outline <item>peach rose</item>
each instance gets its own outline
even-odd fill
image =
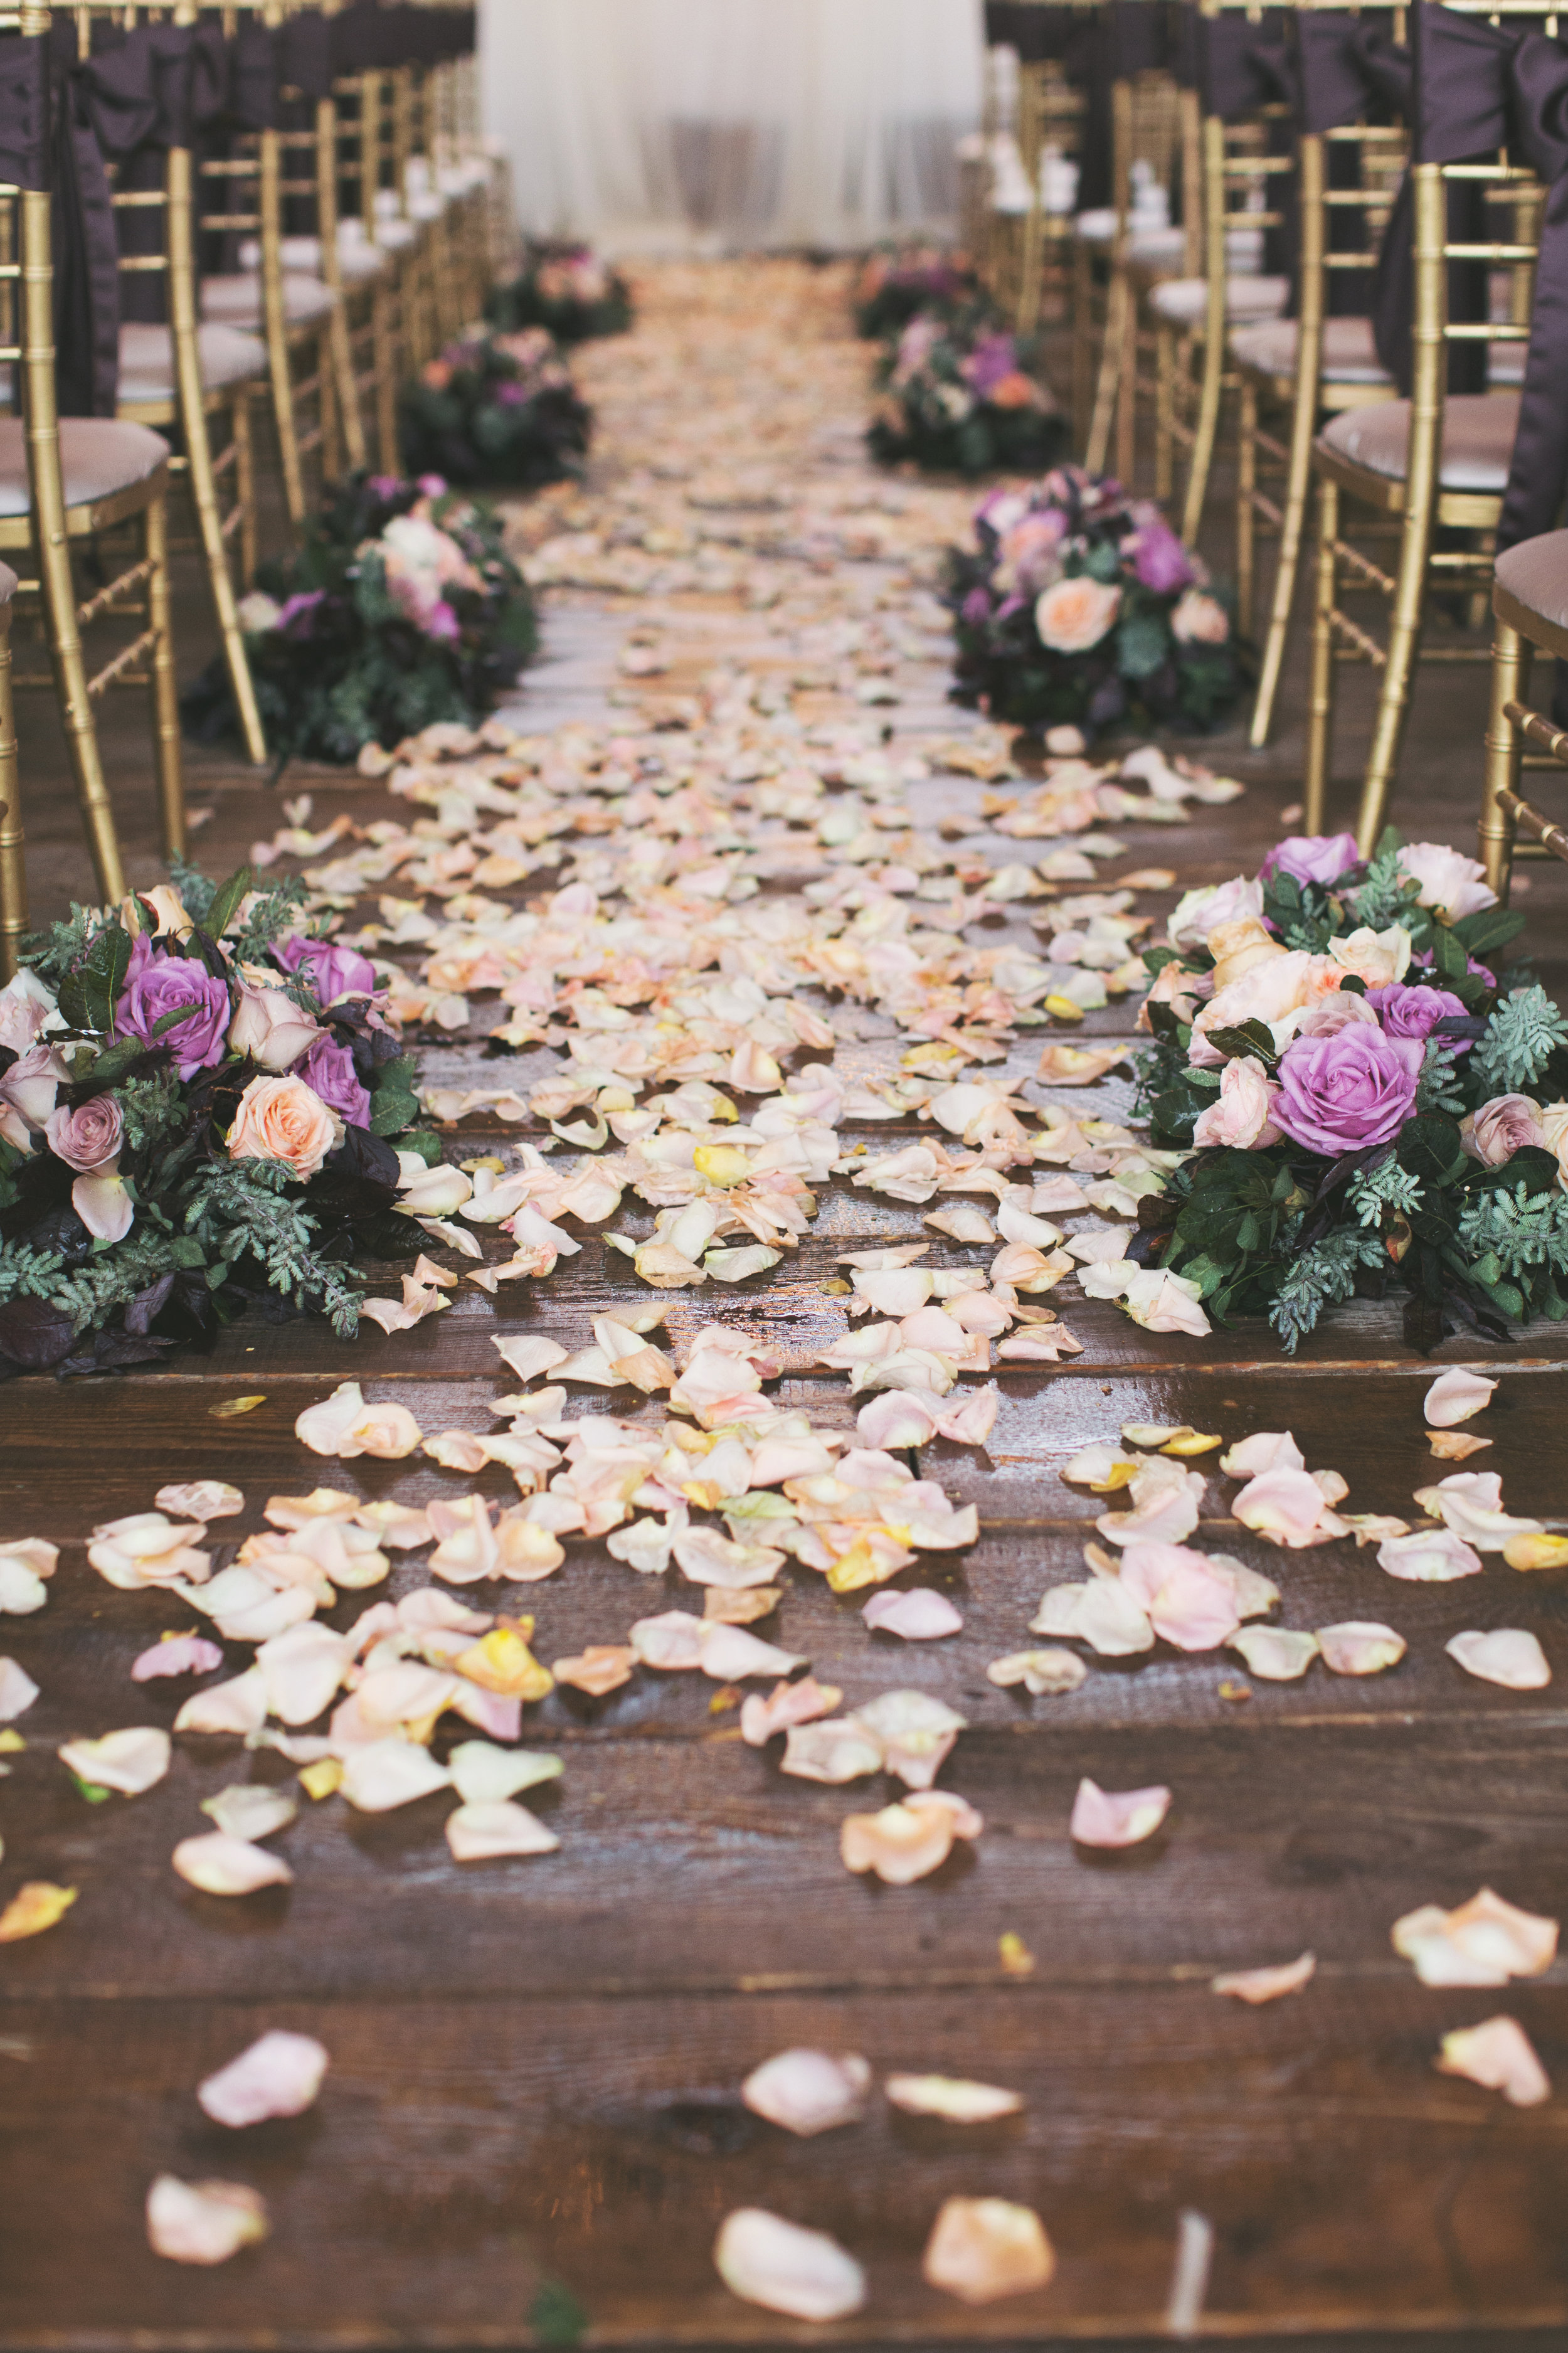
[[[1347,935],[1331,939],[1327,954],[1342,970],[1361,976],[1369,989],[1387,987],[1403,980],[1413,953],[1411,935],[1404,927],[1394,923],[1379,933],[1363,926]]]
[[[265,1071],[286,1071],[304,1054],[321,1033],[318,1023],[280,989],[241,984],[227,1040],[229,1051],[247,1057]]]
[[[1035,607],[1036,628],[1043,644],[1050,649],[1068,654],[1087,651],[1100,642],[1114,624],[1120,606],[1121,588],[1095,581],[1084,575],[1058,580],[1042,593]]]
[[[1171,616],[1171,625],[1173,635],[1179,642],[1188,644],[1222,645],[1229,639],[1230,627],[1228,616],[1215,598],[1199,590],[1189,588],[1181,597]]]
[[[1263,1149],[1279,1141],[1281,1131],[1270,1122],[1269,1112],[1279,1088],[1268,1079],[1262,1063],[1251,1056],[1228,1062],[1222,1072],[1219,1097],[1204,1110],[1194,1124],[1194,1147],[1221,1145],[1242,1149]]]
[[[265,1076],[252,1081],[244,1091],[227,1140],[228,1155],[235,1159],[257,1157],[285,1165],[303,1182],[319,1172],[328,1153],[342,1140],[343,1124],[300,1079],[288,1076]]]
[[[1545,1124],[1552,1112],[1563,1112],[1568,1106],[1550,1106],[1544,1111],[1531,1098],[1518,1094],[1506,1094],[1489,1100],[1461,1124],[1461,1139],[1466,1152],[1490,1167],[1505,1165],[1517,1151],[1529,1145],[1557,1151],[1557,1144],[1550,1140]]]
[[[1258,1018],[1272,1026],[1312,1000],[1314,995],[1312,965],[1319,960],[1298,949],[1259,962],[1229,985],[1219,989],[1196,1016],[1188,1060],[1196,1066],[1216,1067],[1225,1058],[1208,1043],[1206,1033]]]
[[[1016,370],[1005,375],[991,386],[987,396],[992,406],[1005,409],[1021,409],[1040,404],[1038,388],[1027,376]]]
[[[185,909],[177,891],[172,885],[161,883],[140,892],[130,893],[120,902],[119,913],[125,929],[134,938],[144,927],[138,900],[150,907],[156,917],[156,936],[188,937],[194,929],[193,919]]]

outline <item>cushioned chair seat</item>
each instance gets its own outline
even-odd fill
[[[1326,319],[1323,332],[1323,375],[1328,381],[1344,384],[1385,385],[1393,382],[1375,358],[1371,319],[1352,317]],[[1297,321],[1279,319],[1238,327],[1229,337],[1230,350],[1240,363],[1271,375],[1289,378],[1295,373],[1298,333]]]
[[[416,222],[395,217],[377,218],[376,236],[378,245],[387,252],[404,251],[416,243],[419,232]]]
[[[1518,396],[1451,396],[1445,404],[1440,485],[1444,491],[1500,494],[1506,486],[1519,414]],[[1330,422],[1321,438],[1322,446],[1373,473],[1395,481],[1405,479],[1411,406],[1403,399],[1345,411]]]
[[[243,328],[258,327],[262,314],[261,281],[258,275],[245,273],[210,277],[203,280],[201,291],[203,315],[210,322]],[[286,275],[283,284],[286,320],[292,325],[311,324],[330,315],[338,300],[331,290],[315,279],[300,275]]]
[[[1496,557],[1495,575],[1498,585],[1519,604],[1561,630],[1568,628],[1568,531],[1559,530],[1525,541]]]
[[[155,432],[133,422],[94,418],[63,418],[58,428],[66,503],[70,509],[97,502],[146,481],[170,458],[169,445]],[[29,514],[31,507],[22,420],[0,417],[0,516],[11,519]]]
[[[1528,350],[1528,345],[1521,341],[1489,345],[1488,386],[1516,386],[1522,384]]]
[[[172,332],[166,326],[126,322],[120,329],[119,399],[124,405],[173,400],[175,390]],[[258,338],[230,327],[208,323],[198,327],[197,339],[203,382],[209,391],[266,376],[268,361],[265,344]]]
[[[1257,276],[1228,279],[1226,285],[1226,315],[1233,320],[1247,320],[1278,316],[1289,298],[1289,282],[1286,278]],[[1202,278],[1171,280],[1154,288],[1149,296],[1151,306],[1157,316],[1167,323],[1186,327],[1203,322],[1208,297],[1207,280]]]
[[[351,280],[367,280],[381,274],[389,266],[385,253],[359,236],[339,235],[338,261],[341,276]],[[280,256],[284,271],[320,280],[321,247],[319,237],[285,237],[280,242]],[[259,269],[260,251],[258,241],[249,238],[242,243],[238,252],[242,271],[249,275]]]

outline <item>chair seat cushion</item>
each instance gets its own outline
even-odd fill
[[[1275,317],[1282,311],[1289,296],[1289,281],[1283,277],[1259,276],[1227,279],[1226,292],[1227,319],[1245,320]],[[1148,299],[1154,314],[1168,323],[1186,327],[1203,322],[1208,298],[1207,280],[1202,277],[1169,280],[1152,289]]]
[[[387,256],[360,235],[357,220],[349,233],[341,227],[338,242],[338,261],[341,276],[350,280],[367,280],[382,274],[388,266]],[[280,257],[285,272],[321,280],[321,242],[316,236],[286,237],[280,240]],[[246,239],[238,248],[242,273],[254,274],[260,267],[260,248],[258,239]]]
[[[252,330],[261,324],[262,310],[261,282],[258,274],[245,273],[208,277],[202,281],[201,295],[203,315],[210,322]],[[331,290],[314,278],[291,274],[285,276],[283,285],[286,319],[290,325],[311,324],[331,315],[338,299]]]
[[[119,397],[122,406],[173,400],[175,391],[172,331],[167,326],[125,322],[120,328]],[[228,326],[208,323],[198,327],[197,341],[203,384],[210,391],[263,377],[268,365],[265,343],[255,336]]]
[[[390,253],[405,250],[416,243],[420,232],[415,221],[394,217],[378,217],[375,227],[378,247]]]
[[[1131,260],[1152,264],[1184,258],[1186,248],[1185,231],[1178,226],[1139,227],[1134,222],[1130,231],[1127,252]],[[1101,248],[1109,248],[1115,237],[1117,216],[1113,207],[1092,208],[1078,215],[1073,222],[1073,234],[1079,241]]]
[[[1517,394],[1450,396],[1445,403],[1440,484],[1442,490],[1500,494],[1506,487],[1519,415]],[[1403,399],[1343,411],[1324,428],[1321,446],[1373,473],[1395,481],[1405,479],[1411,405]]]
[[[1336,316],[1323,322],[1322,375],[1330,382],[1382,385],[1393,381],[1376,360],[1371,319]],[[1228,339],[1232,353],[1244,364],[1271,375],[1290,378],[1295,371],[1299,323],[1293,320],[1277,319],[1238,327]]]
[[[1497,557],[1495,566],[1496,582],[1518,603],[1558,628],[1568,628],[1568,530],[1559,530],[1522,542]]]
[[[134,422],[94,418],[63,418],[58,428],[66,503],[68,509],[96,503],[147,480],[170,458],[169,447],[160,435]],[[31,502],[22,420],[0,417],[0,517],[16,518],[30,513]]]

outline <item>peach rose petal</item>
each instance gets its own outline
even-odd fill
[[[1544,1534],[1540,1521],[1510,1515],[1501,1507],[1500,1476],[1495,1472],[1458,1472],[1415,1492],[1414,1500],[1422,1508],[1440,1519],[1452,1533],[1479,1552],[1501,1552],[1511,1538]]]
[[[0,1944],[25,1939],[52,1928],[77,1900],[78,1890],[46,1882],[24,1883],[0,1914]]]
[[[570,1352],[557,1342],[541,1335],[521,1335],[494,1339],[492,1343],[506,1366],[525,1384],[554,1366],[566,1361]]]
[[[1503,1557],[1508,1566],[1522,1573],[1568,1567],[1568,1535],[1542,1534],[1511,1537],[1504,1546]]]
[[[188,2183],[163,2173],[153,2181],[146,2199],[146,2226],[149,2243],[155,2254],[188,2265],[213,2265],[225,2262],[246,2246],[265,2239],[270,2230],[266,2204],[259,2192],[245,2185],[217,2181]]]
[[[290,1885],[295,1875],[284,1860],[245,1840],[216,1831],[186,1838],[176,1844],[173,1858],[174,1871],[190,1884],[207,1894],[223,1896],[244,1895],[271,1884]]]
[[[454,1859],[460,1862],[558,1852],[561,1840],[526,1809],[507,1799],[461,1804],[447,1819],[445,1833]]]
[[[822,2322],[842,2318],[862,2308],[867,2285],[861,2266],[829,2235],[800,2226],[761,2208],[744,2208],[729,2213],[721,2225],[714,2246],[714,2263],[722,2282],[738,2298],[799,2320]]]
[[[367,1812],[389,1811],[450,1786],[451,1775],[421,1746],[398,1737],[386,1737],[352,1748],[344,1759],[342,1794],[357,1810]]]
[[[889,2104],[904,2114],[939,2118],[943,2121],[962,2125],[987,2123],[1021,2111],[1025,2105],[1023,2095],[1012,2091],[969,2080],[933,2074],[894,2074],[884,2079],[883,2091]]]
[[[59,1758],[80,1781],[130,1797],[143,1793],[167,1774],[173,1750],[169,1734],[160,1727],[133,1727],[110,1733],[97,1739],[79,1739],[58,1748]]]
[[[897,1592],[883,1590],[872,1595],[862,1610],[863,1620],[869,1630],[889,1632],[907,1641],[929,1641],[962,1632],[964,1620],[947,1597],[931,1588],[915,1588]]]
[[[1304,1470],[1304,1459],[1290,1432],[1257,1432],[1231,1447],[1220,1459],[1219,1470],[1230,1477],[1252,1479],[1272,1471],[1283,1469]]]
[[[193,1694],[183,1704],[175,1717],[174,1730],[177,1733],[247,1736],[259,1731],[267,1717],[266,1677],[254,1666],[238,1676]]]
[[[1434,2063],[1438,2072],[1466,2078],[1489,2090],[1500,2091],[1510,2105],[1521,2106],[1537,2105],[1551,2098],[1552,2084],[1527,2034],[1513,2018],[1500,2014],[1472,2028],[1453,2031],[1443,2037],[1439,2055]]]
[[[1457,1367],[1442,1374],[1430,1387],[1423,1401],[1424,1419],[1430,1428],[1449,1430],[1487,1408],[1499,1384],[1495,1381]]]
[[[243,1492],[226,1482],[205,1479],[184,1483],[164,1485],[154,1497],[154,1507],[173,1520],[205,1523],[241,1513],[246,1505]]]
[[[1064,1694],[1080,1687],[1089,1673],[1082,1659],[1073,1652],[1053,1647],[1009,1654],[988,1664],[987,1680],[1003,1689],[1021,1685],[1034,1696]]]
[[[298,1802],[287,1787],[250,1783],[230,1785],[202,1800],[201,1809],[223,1833],[237,1840],[253,1841],[265,1838],[288,1826],[297,1817]]]
[[[1511,1690],[1544,1689],[1552,1681],[1551,1668],[1537,1636],[1528,1630],[1497,1629],[1487,1631],[1470,1630],[1455,1635],[1445,1647],[1448,1655],[1470,1675]]]
[[[1211,1980],[1211,1990],[1217,1995],[1233,1997],[1255,2007],[1302,1989],[1312,1978],[1316,1968],[1316,1956],[1309,1950],[1290,1964],[1260,1967],[1250,1970],[1220,1974]]]
[[[1279,1628],[1245,1628],[1228,1639],[1226,1647],[1239,1653],[1249,1672],[1261,1680],[1288,1681],[1301,1678],[1321,1651],[1318,1638],[1310,1633]]]
[[[745,2106],[767,2120],[804,2138],[860,2120],[872,2077],[868,2063],[858,2054],[834,2054],[809,2048],[790,2048],[763,2062],[747,2076],[741,2088]]]
[[[1076,1844],[1115,1850],[1136,1844],[1152,1835],[1164,1821],[1173,1799],[1173,1792],[1163,1785],[1128,1792],[1106,1792],[1086,1776],[1078,1786],[1069,1823],[1069,1836]]]
[[[1465,1461],[1479,1451],[1487,1451],[1493,1443],[1492,1440],[1479,1438],[1461,1430],[1435,1429],[1429,1431],[1429,1451],[1435,1458],[1445,1461]]]
[[[857,1873],[871,1871],[887,1884],[905,1885],[935,1871],[947,1858],[956,1838],[977,1839],[984,1827],[983,1818],[952,1792],[932,1790],[916,1793],[873,1814],[849,1815],[841,1825],[841,1855],[847,1870]]]
[[[232,2061],[199,2084],[196,2097],[205,2113],[216,2122],[237,2130],[269,2118],[300,2115],[314,2104],[330,2063],[327,2050],[311,2037],[279,2029],[265,2033]]]
[[[1436,1527],[1384,1539],[1379,1546],[1376,1563],[1389,1575],[1405,1581],[1442,1582],[1482,1573],[1483,1564],[1476,1549],[1448,1527]]]
[[[595,1697],[601,1697],[630,1682],[637,1662],[637,1652],[628,1645],[590,1645],[581,1653],[553,1661],[552,1670],[556,1684],[564,1684]]]
[[[141,1653],[133,1662],[131,1671],[132,1680],[142,1682],[186,1674],[208,1672],[224,1664],[224,1652],[217,1644],[194,1634],[167,1637]]]
[[[1038,2216],[1033,2210],[995,2198],[950,2197],[939,2211],[923,2255],[922,2273],[928,2284],[976,2306],[1046,2286],[1055,2274],[1055,2255]]]
[[[1449,1913],[1434,1904],[1423,1906],[1397,1920],[1391,1933],[1394,1951],[1412,1962],[1422,1984],[1439,1987],[1486,1987],[1502,1985],[1513,1978],[1537,1976],[1551,1967],[1556,1954],[1559,1931],[1556,1920],[1523,1912],[1485,1887],[1474,1898]]]
[[[26,1711],[39,1696],[39,1687],[16,1660],[0,1657],[0,1723],[9,1723]]]
[[[1325,1665],[1333,1674],[1363,1676],[1383,1672],[1394,1666],[1405,1657],[1407,1646],[1404,1638],[1386,1625],[1370,1621],[1347,1621],[1318,1630],[1318,1641]]]
[[[813,1675],[808,1675],[794,1683],[780,1682],[771,1694],[751,1694],[743,1701],[741,1715],[741,1733],[747,1745],[761,1747],[780,1732],[829,1715],[843,1697],[839,1688],[820,1685]]]

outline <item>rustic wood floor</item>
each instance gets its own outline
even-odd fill
[[[129,1662],[179,1610],[111,1589],[87,1568],[80,1540],[173,1478],[232,1478],[249,1504],[325,1476],[416,1504],[451,1487],[426,1461],[318,1466],[292,1436],[295,1413],[347,1376],[409,1404],[426,1430],[472,1422],[496,1390],[495,1335],[539,1330],[577,1347],[605,1303],[647,1296],[595,1231],[555,1277],[349,1346],[301,1324],[237,1325],[210,1356],[104,1381],[16,1380],[0,1395],[4,1526],[64,1547],[47,1609],[0,1623],[0,1643],[43,1687],[0,1791],[0,1901],[32,1878],[80,1888],[59,1928],[0,1950],[0,2346],[16,2349],[458,2348],[545,2342],[714,2348],[827,2339],[871,2348],[1162,2337],[1182,2211],[1207,2216],[1216,2235],[1202,2329],[1236,2346],[1489,2348],[1568,2343],[1568,1965],[1501,1993],[1424,1989],[1388,1943],[1395,1917],[1489,1886],[1534,1913],[1568,1915],[1565,1580],[1502,1567],[1456,1586],[1394,1585],[1350,1545],[1279,1555],[1237,1526],[1211,1480],[1203,1535],[1279,1581],[1291,1624],[1386,1618],[1410,1653],[1384,1677],[1250,1685],[1226,1654],[1095,1662],[1078,1694],[1032,1702],[986,1683],[987,1662],[1019,1646],[1043,1587],[1074,1573],[1095,1501],[1059,1481],[1070,1452],[1131,1419],[1293,1430],[1310,1464],[1339,1468],[1360,1511],[1401,1512],[1433,1470],[1419,1405],[1432,1369],[1404,1351],[1394,1310],[1356,1304],[1287,1363],[1264,1329],[1166,1339],[1056,1293],[1085,1352],[1059,1368],[1001,1367],[1002,1411],[987,1453],[935,1445],[926,1465],[982,1518],[978,1546],[919,1566],[965,1613],[957,1640],[902,1647],[793,1569],[780,1635],[857,1703],[894,1683],[940,1693],[971,1721],[945,1778],[984,1813],[985,1836],[910,1890],[869,1885],[841,1868],[837,1827],[861,1795],[782,1778],[698,1677],[641,1677],[605,1702],[559,1690],[530,1716],[527,1737],[566,1757],[564,1779],[538,1804],[563,1842],[546,1862],[461,1868],[448,1859],[437,1799],[378,1818],[308,1805],[284,1841],[295,1884],[228,1902],[184,1887],[168,1865],[203,1797],[237,1778],[282,1778],[282,1759],[182,1737],[169,1778],[140,1799],[86,1805],[53,1754],[70,1736],[173,1716],[180,1687],[130,1684]],[[875,2104],[861,2126],[797,2141],[747,2113],[737,2086],[760,2059],[795,2043],[864,2052],[874,2067],[973,2075],[1024,2093],[1023,2116],[984,2129],[918,2126]],[[843,1322],[823,1286],[842,1250],[921,1234],[920,1214],[836,1182],[799,1253],[742,1296],[673,1295],[675,1345],[713,1313],[751,1319],[786,1347],[780,1399],[847,1423],[845,1383],[808,1364]],[[868,2266],[869,2296],[858,2320],[816,2331],[734,2301],[710,2260],[721,2216],[752,2203],[832,2231]],[[1438,1356],[1502,1375],[1486,1425],[1510,1509],[1568,1526],[1560,1331],[1489,1352],[1456,1337]],[[921,2284],[919,2256],[939,2204],[949,2194],[996,2193],[1038,2209],[1060,2261],[1048,2290],[974,2312]],[[1300,674],[1279,746],[1255,759],[1230,734],[1211,754],[1250,789],[1183,829],[1124,828],[1130,864],[1171,863],[1184,885],[1254,869],[1299,791]],[[1423,681],[1397,815],[1412,832],[1468,846],[1480,757],[1481,674]],[[271,2205],[271,2241],[213,2273],[161,2263],[145,2245],[144,2190],[161,2170],[253,2181]],[[629,610],[611,596],[563,592],[516,710],[530,729],[605,716]],[[270,2025],[319,2035],[332,2069],[310,2114],[227,2136],[195,2107],[197,2080]],[[576,1542],[564,1574],[531,1591],[547,1661],[662,1605],[597,1543]],[[1560,2094],[1528,2112],[1433,2071],[1439,2036],[1503,2008],[1526,2026]],[[26,773],[38,910],[84,891],[48,714],[29,713]],[[278,797],[222,758],[192,761],[204,862],[221,873],[281,821]],[[1175,1808],[1148,1845],[1099,1859],[1069,1846],[1068,1808],[1082,1773],[1114,1789],[1168,1782]],[[1453,1631],[1515,1623],[1538,1630],[1560,1683],[1526,1695],[1468,1680],[1443,1652]],[[1312,1948],[1319,1971],[1305,1993],[1256,2010],[1214,1998],[1208,1978]],[[138,880],[156,873],[137,713],[115,720],[116,783]],[[936,659],[900,667],[899,740],[955,729]],[[427,1057],[441,1082],[512,1082],[547,1060],[484,1061],[483,1022]],[[1526,947],[1561,987],[1564,878],[1535,873]],[[375,789],[293,775],[321,822],[407,813]],[[625,354],[583,361],[605,417],[605,482],[631,383]],[[845,371],[839,290],[828,280],[805,306],[827,364]],[[979,786],[946,777],[917,789],[923,815],[979,807]],[[711,600],[715,659],[752,627]],[[1365,705],[1348,696],[1342,765],[1352,773]],[[1008,1933],[1034,1956],[1027,1975],[1001,1965]],[[213,1418],[227,1398],[266,1396],[244,1419]],[[1116,1008],[1084,1028],[1126,1035]],[[1125,1106],[1125,1078],[1091,1099]]]

